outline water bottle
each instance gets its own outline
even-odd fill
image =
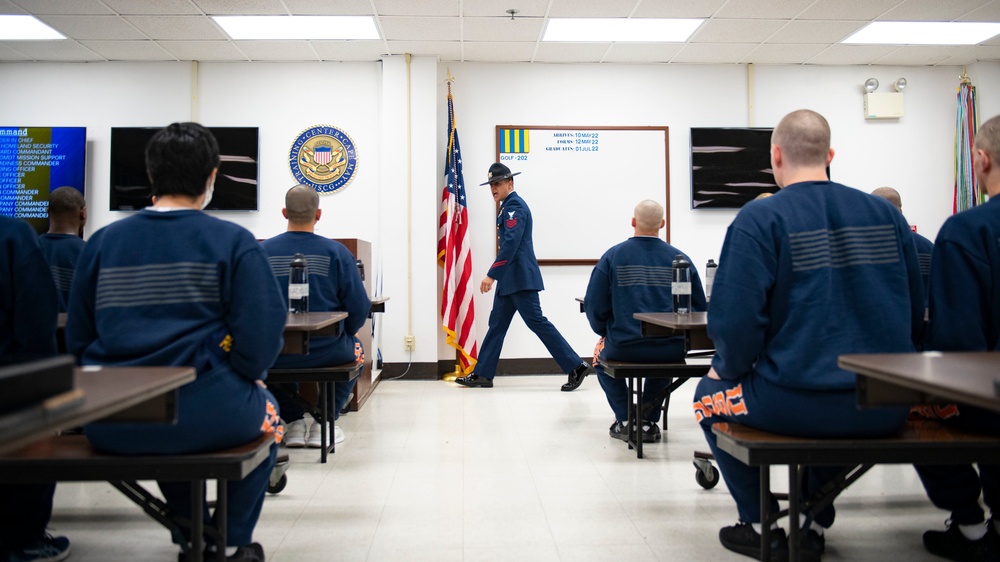
[[[673,298],[673,307],[675,312],[681,314],[687,314],[691,312],[691,263],[680,254],[675,257],[672,263],[673,271],[673,277],[671,285]]]
[[[710,301],[712,289],[713,289],[715,274],[716,274],[717,266],[713,259],[709,259],[705,269],[705,286],[706,302]]]
[[[296,253],[290,263],[289,268],[289,313],[303,313],[308,312],[308,300],[309,294],[308,271],[307,263],[304,255],[300,253]]]

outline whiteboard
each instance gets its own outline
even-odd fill
[[[636,204],[647,198],[664,205],[666,224],[664,235],[669,242],[669,188],[668,127],[553,127],[498,125],[496,129],[497,160],[519,174],[514,180],[515,191],[523,198],[531,210],[533,221],[533,241],[536,257],[541,265],[574,265],[595,263],[608,248],[632,236],[631,218]],[[602,194],[598,196],[580,197],[578,193]]]

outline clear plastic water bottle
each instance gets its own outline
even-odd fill
[[[706,301],[710,301],[716,272],[717,266],[713,259],[709,259],[705,269],[705,287]]]
[[[300,253],[296,253],[290,263],[289,268],[289,313],[303,313],[308,312],[309,283],[308,282],[308,268],[305,256]]]
[[[681,314],[691,313],[691,263],[682,255],[678,254],[672,262],[673,272],[673,277],[671,286],[673,298],[673,307],[675,312]]]

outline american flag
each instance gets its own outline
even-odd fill
[[[450,82],[448,88],[448,119],[449,143],[445,169],[445,185],[443,189],[439,227],[438,262],[444,269],[444,281],[442,293],[442,327],[447,335],[447,343],[459,351],[462,369],[465,374],[472,373],[478,357],[474,309],[471,248],[468,236],[468,215],[458,134],[455,125]]]

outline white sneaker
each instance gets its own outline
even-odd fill
[[[306,444],[306,423],[304,419],[301,419],[285,424],[285,430],[283,442],[287,448],[303,448]]]
[[[344,442],[346,438],[344,431],[338,426],[334,426],[334,444],[340,444]]]
[[[309,429],[308,436],[306,440],[306,445],[310,448],[323,448],[322,437],[322,424],[314,420]],[[327,437],[329,440],[329,431]]]

